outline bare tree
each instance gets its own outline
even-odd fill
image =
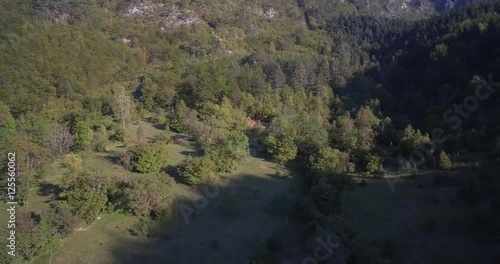
[[[119,85],[113,88],[114,101],[114,105],[113,109],[115,113],[116,118],[120,120],[122,127],[122,128],[125,133],[125,128],[130,119],[130,114],[133,104],[132,99],[123,86]]]
[[[71,133],[69,128],[65,126],[61,126],[57,123],[53,123],[52,128],[52,132],[50,140],[52,153],[55,155],[59,155],[64,154],[69,152],[70,148],[73,144],[73,137]]]

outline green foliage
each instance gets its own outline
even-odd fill
[[[104,152],[106,149],[108,142],[109,137],[108,132],[104,126],[99,126],[98,130],[94,133],[93,141],[92,142],[93,150],[97,152]]]
[[[62,181],[62,186],[64,187],[68,187],[72,185],[76,182],[77,178],[83,171],[83,162],[81,158],[75,154],[74,153],[70,153],[65,156],[63,161],[63,165],[67,170],[67,172],[63,174]]]
[[[140,173],[146,173],[159,172],[162,168],[166,166],[169,157],[168,152],[167,144],[160,142],[154,142],[156,143],[151,143],[140,145],[136,147],[130,151],[130,168]]]
[[[446,152],[442,151],[439,156],[439,160],[438,163],[440,169],[443,170],[448,170],[452,169],[453,165],[451,160]]]
[[[171,196],[168,189],[173,185],[171,181],[167,180],[168,175],[162,174],[157,174],[156,176],[144,178],[140,178],[139,180],[133,182],[126,187],[124,191],[127,201],[126,207],[137,216],[144,218],[154,217],[160,219],[168,215]]]
[[[354,168],[354,164],[349,161],[349,155],[336,149],[329,147],[321,148],[318,153],[310,157],[309,161],[312,168],[319,172],[330,173],[334,173],[353,172]]]
[[[71,211],[82,218],[88,223],[94,221],[106,209],[106,205],[108,201],[107,191],[108,183],[105,177],[95,172],[91,172],[78,178],[76,182],[67,188],[61,195],[61,197],[66,199],[67,204],[71,207]]]
[[[178,165],[177,170],[178,174],[185,184],[192,186],[196,186],[201,185],[210,181],[213,175],[214,170],[216,169],[215,166],[211,160],[205,157],[189,157],[184,160]]]
[[[430,140],[429,135],[420,133],[420,130],[414,130],[411,125],[408,125],[403,132],[399,145],[400,152],[404,155],[409,155],[412,151],[424,149],[425,145],[430,143]]]
[[[15,132],[16,128],[15,120],[11,114],[9,107],[2,102],[0,100],[0,134],[5,135],[5,137],[12,135]]]
[[[377,155],[375,154],[369,154],[365,156],[366,167],[366,171],[368,175],[373,176],[380,176],[384,174],[383,164],[383,159]]]
[[[81,151],[88,150],[88,148],[91,144],[94,136],[92,129],[89,124],[84,122],[79,122],[75,127],[73,131],[74,137],[74,149],[77,151]]]
[[[80,217],[75,215],[71,212],[71,208],[66,204],[59,201],[54,201],[50,203],[50,210],[49,212],[52,219],[52,223],[55,228],[57,228],[57,232],[63,237],[65,237],[69,234],[73,232],[73,230],[79,226],[84,221]]]
[[[434,60],[438,60],[445,59],[448,55],[448,47],[447,45],[443,43],[440,43],[435,46],[434,50],[430,53],[430,57]]]
[[[42,214],[38,222],[34,219],[32,213],[24,213],[18,217],[16,232],[17,234],[17,251],[27,260],[32,260],[39,257],[49,256],[57,252],[60,245],[61,236],[58,232],[57,227],[53,225],[51,215],[46,214]]]
[[[151,120],[154,124],[161,125],[165,125],[166,121],[166,114],[164,110],[160,108],[156,111],[156,112],[151,119]]]
[[[341,198],[342,192],[338,188],[333,186],[325,180],[320,180],[317,184],[311,187],[309,193],[308,197],[306,199],[307,203],[313,208],[323,215],[332,215],[340,213],[342,203],[341,202]]]
[[[298,152],[298,148],[296,144],[291,140],[287,138],[280,140],[271,135],[266,137],[264,144],[265,143],[267,151],[272,159],[282,165],[288,161],[292,160],[296,157]]]
[[[222,138],[218,139],[214,145],[208,147],[205,151],[206,154],[214,163],[218,172],[229,172],[234,171],[238,167],[240,163],[244,162],[249,155],[249,139],[242,131],[233,130],[226,133]]]

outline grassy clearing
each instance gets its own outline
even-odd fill
[[[144,224],[135,217],[116,213],[105,216],[98,220],[87,230],[73,233],[64,240],[60,252],[52,258],[51,263],[152,263],[245,263],[261,246],[267,237],[292,231],[291,225],[285,225],[284,221],[289,203],[276,203],[276,199],[284,196],[291,197],[298,194],[298,185],[293,172],[288,171],[277,165],[259,158],[252,157],[235,173],[218,175],[214,184],[219,190],[218,195],[210,196],[202,189],[193,189],[175,182],[171,189],[174,199],[172,217],[166,222],[147,222],[151,236],[137,235]],[[148,174],[130,173],[112,162],[113,155],[125,152],[125,148],[119,144],[111,145],[108,153],[96,153],[84,158],[85,167],[97,169],[107,176],[126,180],[135,177],[148,177]],[[197,149],[191,144],[170,144],[170,162],[166,172],[172,174],[171,170],[188,155],[196,155]],[[142,121],[146,138],[152,138],[161,131]],[[196,211],[187,222],[178,209],[182,206],[188,206]],[[274,177],[277,170],[285,177]],[[199,207],[208,196],[206,205]],[[57,176],[50,180],[57,182]]]
[[[367,186],[359,187],[348,193],[345,205],[346,209],[345,216],[352,225],[364,238],[378,246],[384,255],[394,263],[443,263],[452,260],[456,263],[492,263],[497,256],[492,255],[495,245],[487,243],[480,245],[476,242],[484,239],[469,231],[470,225],[475,223],[475,216],[480,215],[481,210],[476,207],[468,205],[457,198],[460,190],[460,186],[472,179],[476,179],[480,172],[469,170],[448,173],[444,183],[436,185],[436,175],[440,173],[429,173],[413,177],[400,178],[400,182],[395,184],[393,193],[386,179],[369,180]],[[486,171],[492,175],[499,169],[487,168]],[[498,179],[494,184],[498,185]],[[470,256],[476,256],[473,260]],[[476,258],[481,255],[481,259]]]

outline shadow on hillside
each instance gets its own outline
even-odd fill
[[[172,202],[173,210],[172,215],[168,220],[155,223],[159,226],[151,237],[142,236],[140,226],[122,229],[124,235],[119,236],[112,234],[107,235],[117,238],[111,251],[114,259],[113,263],[228,263],[248,263],[257,252],[269,247],[273,254],[279,258],[286,258],[301,261],[305,256],[299,249],[305,238],[298,232],[300,225],[296,220],[295,209],[295,194],[283,195],[291,192],[289,186],[283,180],[249,175],[245,175],[228,181],[222,188],[217,185],[201,187],[182,197],[178,197]],[[284,203],[277,203],[275,197],[289,197],[291,201]],[[269,246],[269,241],[274,241],[273,246]],[[295,251],[289,251],[295,247]]]
[[[473,263],[495,263],[499,246],[491,242],[491,238],[500,236],[500,199],[499,195],[500,179],[493,179],[495,169],[483,167],[476,170],[464,170],[445,172],[430,172],[389,179],[366,179],[366,184],[357,187],[348,193],[343,209],[343,215],[363,238],[369,241],[379,249],[382,257],[392,263]],[[423,245],[420,241],[432,241]]]
[[[251,263],[256,255],[260,256],[258,263],[302,263],[309,256],[314,254],[315,244],[305,236],[306,226],[300,221],[301,217],[296,206],[302,192],[292,189],[294,179],[284,179],[246,174],[236,177],[221,178],[220,184],[192,189],[187,188],[173,199],[171,216],[166,220],[149,223],[145,233],[143,223],[133,226],[118,225],[113,229],[104,229],[104,235],[113,243],[90,245],[89,253],[100,256],[105,247],[112,259],[106,263],[170,263],[174,264]],[[499,187],[500,179],[495,177],[498,166],[493,168],[442,173],[432,172],[395,179],[366,179],[366,186],[358,186],[348,194],[349,200],[345,201],[342,216],[349,221],[360,236],[377,247],[384,258],[393,263],[495,263],[498,253],[494,238],[500,236],[500,218]]]

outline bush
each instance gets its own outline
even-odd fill
[[[94,133],[94,135],[92,143],[92,147],[94,151],[99,152],[104,152],[108,143],[108,140],[109,136],[107,131],[105,127],[104,126],[100,126],[96,133]]]
[[[88,223],[92,222],[100,214],[105,210],[108,201],[107,190],[108,185],[105,177],[97,174],[90,174],[79,177],[76,182],[69,187],[61,194],[62,198],[66,198],[67,203],[71,208],[72,213],[81,217]]]
[[[123,155],[121,160],[124,167],[131,168],[136,171],[140,173],[149,173],[158,172],[165,166],[168,161],[168,157],[167,144],[158,142],[136,146],[129,154]],[[130,155],[130,158],[127,156]]]
[[[240,131],[230,131],[225,134],[222,138],[218,139],[214,145],[209,147],[205,150],[208,157],[213,161],[218,172],[231,172],[238,168],[238,165],[246,159],[249,155],[249,140],[247,136]]]
[[[439,163],[439,168],[442,170],[448,170],[452,169],[452,162],[447,153],[443,151],[442,151],[439,156],[439,160],[438,165]]]
[[[82,151],[87,150],[90,145],[91,145],[94,135],[93,131],[88,123],[81,122],[76,125],[74,129],[74,149],[77,151]]]
[[[409,161],[405,160],[398,160],[398,168],[399,172],[404,173],[412,173],[414,169],[412,165]]]
[[[341,191],[325,181],[321,180],[314,186],[310,190],[309,195],[305,200],[309,201],[313,208],[315,208],[321,213],[325,215],[333,215],[339,213],[341,208]]]
[[[349,160],[349,155],[336,149],[329,147],[321,148],[320,151],[314,155],[309,159],[309,164],[310,162],[312,168],[319,172],[333,173],[352,172],[354,169],[354,165]]]
[[[57,229],[60,234],[64,237],[73,232],[74,228],[78,227],[83,221],[81,218],[71,213],[71,208],[66,204],[62,203],[59,201],[54,201],[50,203],[50,208],[52,209],[53,217],[53,224]]]
[[[384,174],[384,171],[382,163],[382,158],[376,155],[370,154],[369,154],[365,157],[366,161],[366,171],[368,175],[372,175],[373,176],[375,175],[380,176]]]
[[[268,152],[273,160],[282,165],[286,163],[287,161],[292,160],[296,157],[298,152],[298,148],[296,144],[290,139],[278,139],[270,135],[265,140],[265,144]]]
[[[194,157],[189,157],[184,160],[178,165],[177,170],[178,174],[185,184],[192,186],[197,186],[208,182],[211,178],[215,169],[215,166],[211,160],[205,157],[200,157],[192,158]]]
[[[422,149],[426,146],[425,145],[430,143],[430,139],[428,134],[423,134],[418,130],[414,130],[411,125],[408,125],[404,131],[400,141],[399,148],[402,154],[407,156],[408,155],[415,150]]]
[[[170,196],[168,189],[173,183],[167,179],[171,178],[164,174],[159,174],[154,177],[141,178],[126,187],[124,192],[126,197],[126,207],[137,216],[144,218],[153,217],[162,219],[169,212]]]
[[[157,125],[165,125],[167,120],[166,118],[166,114],[164,110],[162,109],[158,109],[158,110],[151,118],[151,122]]]

